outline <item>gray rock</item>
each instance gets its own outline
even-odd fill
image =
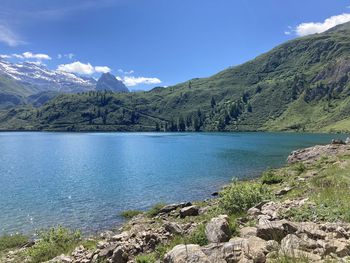
[[[263,224],[259,224],[257,230],[257,236],[265,240],[275,240],[279,242],[286,236],[289,234],[293,234],[294,233],[298,230],[298,226],[294,223],[290,222],[286,220],[281,220],[277,221],[270,221]]]
[[[189,216],[197,216],[199,213],[199,208],[196,206],[187,206],[189,207],[185,207],[180,210],[180,217],[183,218]]]
[[[199,245],[189,244],[190,245],[185,245],[181,244],[176,246],[164,256],[164,263],[210,263],[207,256],[204,254]]]
[[[206,225],[205,232],[207,238],[209,242],[214,243],[219,243],[228,241],[230,239],[231,233],[228,220],[228,216],[226,215],[221,215],[219,216],[211,219],[210,222]]]
[[[164,225],[165,230],[172,234],[181,234],[183,232],[180,226],[176,223],[172,222],[169,222],[165,224]]]
[[[248,262],[245,260],[252,260],[252,262],[260,263],[264,263],[266,260],[266,256],[264,255],[268,253],[267,247],[266,249],[267,242],[261,238],[255,237],[251,237],[247,238],[233,238],[228,242],[223,244],[222,253],[224,254],[226,262]]]
[[[314,239],[325,239],[326,235],[327,236],[325,231],[319,229],[319,227],[317,224],[309,222],[305,222],[301,224],[298,230],[298,232],[305,233],[306,233],[309,238]]]
[[[299,249],[302,242],[302,241],[300,238],[293,234],[289,234],[284,238],[282,239],[281,244],[280,251],[284,254],[292,254],[294,251]]]
[[[128,257],[127,252],[126,254],[121,246],[119,246],[114,250],[111,260],[112,263],[126,263],[128,261]]]
[[[292,190],[294,188],[292,187],[288,186],[284,188],[279,190],[274,194],[277,196],[281,196],[286,194]]]
[[[99,255],[99,257],[104,258],[112,256],[114,250],[116,249],[117,245],[118,244],[113,244],[111,245],[110,245],[100,250]]]
[[[124,232],[123,232],[119,234],[115,235],[110,238],[111,240],[111,241],[115,242],[116,241],[120,241],[124,240],[128,238],[130,234],[130,233],[126,231]]]
[[[261,214],[261,211],[257,208],[253,207],[249,209],[248,208],[247,215],[251,217],[255,217]]]
[[[169,204],[171,205],[167,205],[160,209],[159,213],[168,213],[172,211],[177,209],[179,206],[178,204]]]
[[[257,234],[257,228],[255,227],[242,227],[244,228],[240,229],[240,236],[244,238],[250,237],[252,236],[256,236]]]
[[[266,249],[271,252],[274,251],[278,251],[279,249],[279,243],[277,241],[273,240],[268,240],[270,241],[267,241],[266,245]]]
[[[66,256],[63,254],[61,255],[56,257],[50,260],[49,263],[72,263],[73,261],[70,257]]]

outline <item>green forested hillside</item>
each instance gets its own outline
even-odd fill
[[[60,95],[43,106],[37,109],[29,107],[15,108],[8,111],[0,112],[0,129],[35,129],[58,130],[124,130],[129,131],[168,130],[172,131],[199,130],[217,130],[221,131],[248,130],[346,131],[350,129],[350,82],[349,78],[350,66],[350,24],[346,23],[321,34],[313,35],[293,40],[281,45],[249,62],[236,67],[229,68],[211,77],[194,79],[168,88],[156,88],[148,92],[121,94],[106,92],[91,92],[80,94]]]

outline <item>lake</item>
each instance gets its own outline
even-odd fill
[[[293,150],[317,144],[329,143],[332,138],[343,138],[346,136],[323,134],[263,133],[66,133],[6,132],[0,134],[0,234],[17,232],[32,233],[37,229],[58,225],[81,229],[84,233],[91,233],[114,227],[122,222],[120,212],[130,209],[146,209],[159,202],[169,203],[183,201],[199,200],[209,198],[211,194],[233,178],[242,178],[256,176],[267,167],[277,167],[283,165],[289,153]]]

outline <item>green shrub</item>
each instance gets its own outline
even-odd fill
[[[229,186],[224,189],[220,194],[219,203],[221,208],[228,213],[231,214],[241,213],[252,207],[260,202],[269,198],[270,196],[265,187],[261,183],[255,182],[251,182],[235,181]]]
[[[28,250],[28,255],[32,258],[32,262],[37,263],[35,262],[40,262],[47,261],[61,254],[70,253],[78,244],[81,240],[81,233],[78,231],[74,232],[62,227],[54,228],[48,230],[39,232],[38,235],[40,239],[35,245]]]
[[[301,175],[305,170],[306,172],[306,167],[304,163],[300,162],[296,164],[293,166],[293,168],[297,173],[297,175]]]
[[[159,214],[160,210],[166,205],[163,203],[159,203],[155,204],[148,212],[147,210],[147,214],[149,217],[153,217]]]
[[[127,219],[129,219],[133,218],[133,217],[138,215],[142,213],[142,211],[136,210],[126,210],[128,211],[123,211],[121,214],[121,216]]]
[[[185,239],[185,243],[190,244],[197,244],[201,246],[203,246],[208,244],[208,241],[205,232],[205,225],[201,224],[186,238]]]
[[[0,237],[0,251],[6,250],[8,249],[19,248],[24,245],[28,242],[28,237],[25,236],[20,234],[17,234],[13,235],[5,235]]]
[[[263,173],[262,177],[261,178],[261,182],[264,184],[268,184],[268,185],[281,183],[283,180],[282,176],[280,176],[276,174],[271,170],[266,171],[268,172]]]

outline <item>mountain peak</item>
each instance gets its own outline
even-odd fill
[[[118,80],[115,76],[108,72],[109,73],[103,73],[99,79],[96,86],[96,90],[100,91],[104,90],[123,93],[128,93],[129,91],[128,89],[122,81]]]

